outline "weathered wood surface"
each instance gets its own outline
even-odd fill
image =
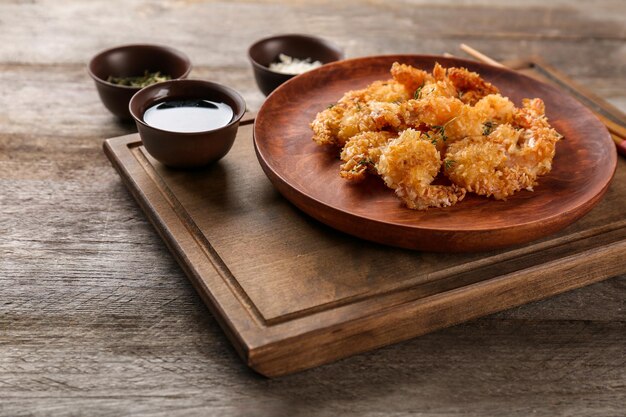
[[[164,42],[187,52],[195,65],[192,76],[227,83],[242,92],[252,110],[258,108],[264,97],[257,91],[244,53],[248,45],[260,36],[281,32],[309,32],[330,38],[344,47],[348,56],[388,53],[457,53],[458,42],[465,42],[500,60],[536,53],[626,112],[625,74],[626,6],[622,1],[575,2],[563,1],[472,2],[459,6],[453,1],[289,2],[115,1],[71,2],[66,0],[35,2],[7,1],[0,4],[0,374],[0,414],[8,416],[37,415],[373,415],[573,415],[622,416],[626,399],[626,275],[598,284],[306,372],[276,380],[260,378],[244,366],[100,150],[103,138],[134,132],[134,126],[118,124],[101,105],[84,67],[90,56],[106,46],[138,41]]]

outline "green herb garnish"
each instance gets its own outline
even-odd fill
[[[443,141],[445,142],[448,138],[445,131],[446,127],[452,122],[458,118],[458,116],[455,116],[448,121],[443,125],[436,125],[432,126],[433,129],[438,130],[438,132],[441,136]]]
[[[412,97],[416,100],[420,98],[421,93],[422,89],[424,86],[424,84],[423,84],[419,87],[418,87],[414,93],[414,97]]]
[[[423,135],[432,143],[430,144],[436,145],[438,141],[437,138],[438,137],[432,136],[427,132],[424,132]]]
[[[487,136],[492,133],[495,128],[497,125],[497,123],[490,121],[486,121],[488,122],[483,123],[483,135],[486,136]]]
[[[447,170],[451,169],[456,163],[456,161],[447,159],[444,161],[445,169]]]
[[[117,77],[109,76],[107,79],[108,82],[119,85],[124,86],[137,87],[142,88],[152,84],[164,81],[170,80],[172,76],[165,74],[161,74],[161,71],[154,72],[150,72],[146,70],[142,76],[121,77]]]
[[[331,109],[336,105],[334,104],[329,104],[327,107],[327,109]]]

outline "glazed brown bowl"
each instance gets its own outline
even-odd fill
[[[129,104],[129,111],[135,121],[144,146],[150,155],[165,165],[177,168],[195,168],[207,165],[218,160],[227,154],[234,142],[240,121],[246,110],[246,103],[240,94],[232,88],[214,82],[186,79],[166,81],[143,88],[132,97]],[[233,117],[227,125],[216,129],[199,132],[176,132],[164,130],[148,125],[144,120],[144,112],[154,105],[171,100],[192,100],[201,99],[225,103],[233,109]]]
[[[269,37],[256,42],[248,49],[248,56],[252,66],[256,82],[259,88],[267,96],[281,84],[294,77],[295,75],[276,72],[269,69],[270,64],[277,61],[280,53],[303,60],[309,58],[313,61],[319,61],[324,64],[344,59],[344,53],[339,47],[321,38],[307,35],[295,34],[286,34]]]
[[[111,113],[124,120],[131,120],[128,106],[131,97],[142,88],[118,85],[107,81],[109,76],[118,77],[126,77],[142,75],[145,71],[154,72],[159,71],[170,76],[174,79],[186,78],[191,70],[191,63],[189,59],[184,53],[166,46],[146,44],[133,44],[115,47],[105,50],[94,56],[89,63],[88,68],[89,75],[93,78],[100,98],[104,105]]]

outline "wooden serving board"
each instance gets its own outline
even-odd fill
[[[252,124],[240,126],[235,146],[225,158],[205,170],[183,171],[169,169],[154,160],[146,153],[137,134],[109,139],[104,142],[105,152],[129,189],[172,252],[220,324],[246,364],[265,376],[279,376],[308,368],[361,352],[404,340],[451,325],[540,299],[626,272],[626,219],[623,208],[626,197],[626,162],[620,157],[614,180],[603,200],[587,215],[559,233],[523,246],[490,252],[463,254],[429,253],[393,248],[361,240],[336,231],[308,217],[289,203],[272,187],[255,157],[252,139]]]

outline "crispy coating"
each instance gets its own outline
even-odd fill
[[[482,98],[498,93],[497,88],[482,79],[478,74],[463,68],[443,68],[439,63],[435,64],[432,75],[424,71],[405,64],[394,63],[391,68],[392,80],[377,81],[362,89],[347,92],[339,101],[317,115],[311,126],[314,133],[313,140],[321,145],[331,145],[342,147],[353,136],[363,132],[385,129],[399,131],[411,127],[417,128],[421,123],[441,126],[461,112],[462,104],[478,105]]]
[[[392,66],[390,71],[393,79],[404,86],[406,91],[414,96],[416,91],[422,87],[426,82],[430,83],[434,81],[433,77],[425,71],[416,68],[408,65],[395,62]]]
[[[444,125],[460,114],[464,105],[461,101],[453,97],[447,97],[435,95],[428,95],[427,97],[417,100],[410,100],[400,105],[398,112],[401,122],[408,127],[416,127],[422,124],[430,126],[442,126]]]
[[[515,108],[513,103],[509,99],[497,94],[493,94],[485,97],[479,100],[474,107],[466,104],[459,105],[460,100],[456,99],[456,107],[458,111],[451,119],[446,118],[453,115],[444,113],[444,117],[439,119],[440,122],[435,124],[442,126],[441,129],[445,135],[446,142],[449,144],[469,136],[473,136],[482,135],[485,123],[489,122],[494,123],[502,123],[511,120]],[[441,123],[445,118],[446,122]]]
[[[376,81],[364,89],[347,92],[336,104],[332,104],[326,109],[319,113],[310,125],[314,133],[313,140],[320,145],[331,145],[341,147],[353,136],[360,133],[377,129],[378,125],[376,121],[377,111],[381,106],[408,100],[409,94],[403,85],[394,80]],[[384,114],[393,114],[392,110]]]
[[[453,67],[448,69],[447,76],[458,92],[458,96],[464,103],[472,105],[476,104],[482,98],[491,94],[497,94],[500,92],[496,87],[482,79],[479,74],[470,71],[464,68],[455,68]]]
[[[406,129],[398,138],[394,139],[384,148],[376,165],[377,170],[387,186],[395,190],[397,196],[401,198],[408,208],[422,210],[431,207],[444,207],[453,205],[464,198],[465,190],[454,185],[448,186],[431,184],[439,172],[442,163],[438,152],[435,146],[419,132],[412,129]]]
[[[365,103],[370,101],[391,102],[407,100],[410,94],[406,90],[403,85],[392,79],[384,81],[376,81],[365,88],[360,90],[356,90],[346,93],[342,99],[338,102],[355,103]]]
[[[524,107],[515,112],[513,124],[500,124],[487,136],[472,136],[452,144],[447,149],[445,168],[445,173],[452,182],[474,193],[503,200],[517,191],[524,189],[532,191],[537,182],[537,177],[549,173],[555,153],[556,145],[561,136],[550,127],[543,113],[543,103],[540,99],[524,100]]]
[[[545,106],[540,99],[524,99],[522,108],[517,109],[509,99],[500,95],[496,87],[482,79],[480,75],[463,68],[445,68],[436,63],[431,73],[404,64],[394,63],[391,69],[392,80],[374,82],[366,88],[347,92],[336,104],[319,113],[311,125],[314,141],[321,145],[330,145],[342,148],[340,175],[347,180],[357,182],[363,180],[368,173],[380,175],[387,186],[393,189],[407,207],[421,210],[430,207],[446,207],[461,201],[467,191],[498,199],[504,199],[521,189],[532,190],[540,176],[549,172],[560,135],[550,126],[545,116]],[[433,180],[440,174],[447,176],[453,185],[432,185]]]
[[[353,137],[347,142],[342,151],[340,157],[345,163],[341,165],[340,175],[344,178],[351,181],[360,181],[364,179],[368,171],[375,173],[377,172],[375,166],[378,163],[382,150],[393,136],[390,132],[381,131],[383,132],[364,132]]]
[[[499,124],[511,123],[514,117],[515,107],[512,101],[511,101],[506,97],[504,97],[499,94],[492,94],[482,98],[476,103],[474,107],[483,117],[482,125],[483,124],[488,121]]]
[[[424,125],[435,134],[438,141],[449,143],[471,136],[481,135],[484,129],[484,124],[488,122],[493,123],[508,123],[513,119],[514,105],[510,100],[497,94],[484,97],[473,106],[465,104],[457,98],[432,95],[416,100],[409,100],[397,106],[389,106],[383,110],[389,112],[395,112],[396,118],[391,114],[380,114],[379,118],[389,127],[399,130],[410,128],[419,128]]]

